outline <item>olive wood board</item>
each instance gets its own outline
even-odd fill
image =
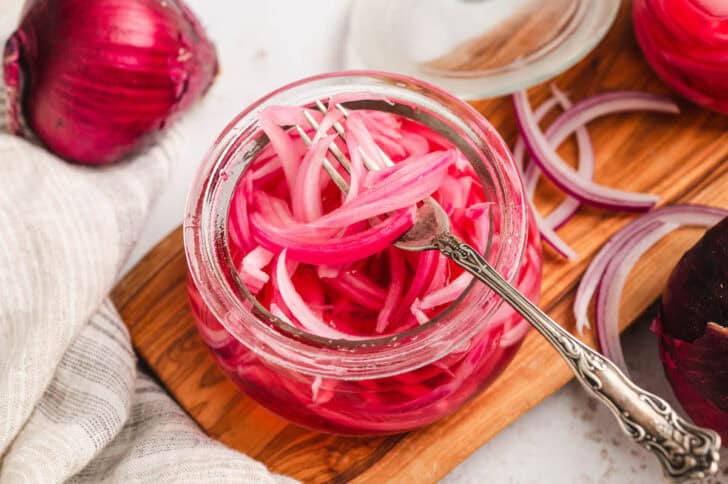
[[[127,325],[137,352],[173,396],[210,436],[265,463],[271,470],[308,482],[434,482],[442,477],[493,436],[568,382],[573,376],[555,351],[534,330],[529,333],[513,362],[492,385],[452,415],[425,428],[407,434],[375,438],[351,438],[321,434],[290,424],[275,416],[240,393],[219,370],[196,333],[185,290],[185,266],[181,228],[160,242],[114,289],[112,297]],[[683,102],[681,115],[638,113],[610,116],[589,125],[597,159],[597,181],[623,189],[660,194],[661,204],[693,202],[728,207],[728,117],[718,115]],[[593,53],[554,81],[575,100],[608,90],[631,89],[670,93],[644,63],[631,29],[629,3],[624,1],[618,19],[610,32]],[[579,261],[563,262],[545,247],[541,306],[569,330],[575,329],[571,310],[575,289],[588,263],[607,239],[635,216],[584,208],[558,232],[580,255]],[[632,271],[621,309],[621,323],[624,328],[656,300],[676,259],[701,235],[699,230],[683,229],[661,241]],[[509,97],[472,103],[490,120],[510,144],[517,134]],[[540,183],[536,206],[545,211],[557,204],[563,196],[547,182]],[[538,105],[550,94],[547,84],[529,90],[532,105]],[[559,151],[568,161],[577,159],[575,147],[567,143]],[[594,337],[589,331],[582,340],[594,346]]]

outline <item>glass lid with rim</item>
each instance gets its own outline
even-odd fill
[[[609,30],[619,9],[619,0],[355,0],[351,14],[347,53],[347,67],[380,70],[408,74],[430,82],[465,98],[482,98],[506,94],[529,87],[557,75],[572,66],[590,52]]]

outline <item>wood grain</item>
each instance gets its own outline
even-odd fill
[[[512,364],[495,383],[452,416],[417,432],[382,438],[347,438],[318,434],[286,423],[239,393],[215,365],[195,331],[186,297],[182,231],[177,229],[149,253],[118,285],[112,296],[130,330],[134,345],[168,390],[209,435],[266,463],[271,469],[308,482],[434,482],[505,427],[565,384],[572,376],[557,355],[537,334],[530,333]],[[678,117],[643,113],[615,116],[593,122],[590,129],[598,160],[597,181],[624,189],[657,193],[664,203],[691,202],[728,207],[728,119],[686,104]],[[629,2],[624,2],[618,21],[605,40],[589,57],[554,81],[576,100],[605,90],[632,89],[667,92],[645,65],[632,35],[628,14]],[[575,288],[590,259],[606,240],[634,216],[585,208],[559,232],[583,258],[567,264],[545,249],[545,261],[542,306],[567,328],[573,329],[572,303]],[[661,242],[638,264],[628,285],[621,312],[624,327],[654,301],[677,258],[701,233],[684,229]],[[510,143],[515,138],[516,130],[509,98],[503,98],[473,103],[493,123]],[[546,211],[562,197],[549,183],[542,183],[536,202]],[[532,103],[538,104],[548,96],[548,86],[540,86],[530,91]],[[574,147],[567,144],[561,151],[567,159],[574,159]],[[591,333],[583,339],[593,345]]]

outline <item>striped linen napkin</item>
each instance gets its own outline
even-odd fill
[[[28,141],[6,134],[0,125],[0,484],[69,482],[76,483],[288,483],[292,480],[269,473],[265,466],[206,437],[194,423],[153,380],[138,369],[127,331],[107,296],[142,227],[146,215],[172,169],[176,136],[169,134],[155,146],[133,159],[110,167],[94,168],[68,164]]]

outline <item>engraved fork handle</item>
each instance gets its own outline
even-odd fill
[[[703,478],[716,473],[719,458],[720,438],[715,432],[692,425],[676,414],[666,401],[638,387],[610,361],[581,342],[560,326],[507,282],[471,247],[448,232],[433,239],[432,246],[489,286],[540,332],[561,355],[570,367],[581,384],[594,396],[609,408],[618,420],[623,431],[637,443],[656,455],[662,465],[665,475],[676,482]]]

